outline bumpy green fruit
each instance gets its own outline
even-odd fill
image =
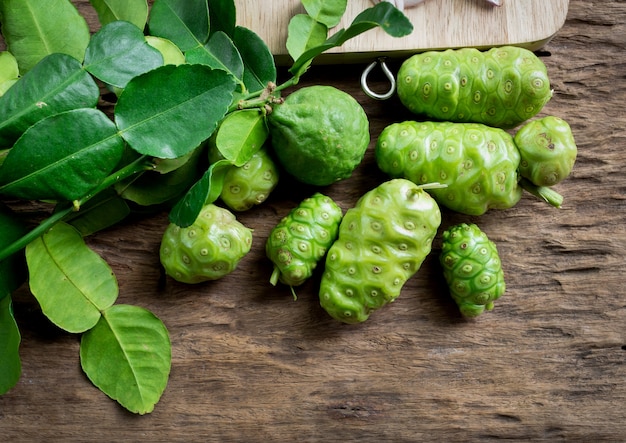
[[[271,142],[278,159],[286,171],[295,178],[303,183],[320,186],[324,186],[349,177],[362,160],[370,140],[368,119],[362,107],[351,95],[331,86],[316,85],[302,88],[288,95],[283,103],[275,106],[268,118]]]
[[[505,284],[504,275],[496,246],[477,225],[463,223],[452,227],[443,232],[442,250],[440,256],[440,262],[443,268],[443,273],[452,297],[457,304],[462,314],[467,317],[475,317],[487,310],[492,310],[494,306],[493,302],[505,293]]]
[[[234,165],[226,172],[220,197],[226,206],[235,211],[245,211],[264,202],[279,183],[279,171],[274,161],[265,148],[260,148],[252,157],[249,161],[239,167]],[[215,146],[209,147],[209,160],[212,162],[219,160],[220,156]]]
[[[552,94],[546,68],[539,58],[530,51],[519,47],[506,46],[491,49],[485,52],[481,52],[474,48],[464,48],[456,50],[432,51],[417,54],[405,60],[398,72],[397,93],[402,103],[411,111],[434,119],[458,122],[476,122],[495,127],[510,128],[536,115],[550,99]]]
[[[185,283],[198,283],[210,280],[216,280],[234,271],[241,259],[250,251],[252,242],[252,230],[246,227],[238,221],[232,213],[213,204],[209,204],[204,207],[194,223],[190,227],[182,228],[172,223],[166,229],[163,236],[160,249],[160,259],[166,273],[178,281]]]
[[[528,179],[537,186],[551,186],[557,184],[570,174],[574,165],[577,154],[577,147],[569,124],[559,117],[548,116],[528,123],[518,130],[514,138],[515,143],[520,153],[521,157],[519,172],[522,176]]]
[[[319,292],[320,304],[335,319],[345,323],[357,323],[365,321],[372,312],[392,302],[398,297],[405,282],[417,272],[426,256],[430,253],[434,237],[441,222],[441,212],[435,200],[425,191],[410,181],[403,179],[395,179],[383,183],[362,196],[354,207],[347,211],[340,225],[338,237],[329,250],[326,259]]]
[[[315,268],[337,237],[338,229],[342,216],[342,210],[331,198],[317,192],[314,195],[304,200],[277,224],[270,233],[266,243],[266,255],[274,264],[274,271],[269,282],[275,285],[278,280],[290,286],[298,286],[311,277]]]
[[[429,190],[438,203],[458,212],[471,215],[481,215],[491,208],[504,209],[514,206],[521,199],[522,189],[519,185],[518,167],[520,160],[520,154],[511,137],[506,131],[475,123],[423,122],[409,121],[390,125],[384,129],[378,139],[375,151],[377,163],[381,170],[394,178],[398,177],[408,179],[417,184],[439,182],[449,186]]]

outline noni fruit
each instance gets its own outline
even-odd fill
[[[441,212],[435,200],[419,186],[405,179],[392,179],[381,184],[363,195],[354,206],[346,212],[340,225],[338,237],[327,253],[319,291],[320,305],[336,320],[351,324],[365,321],[372,312],[394,301],[399,295],[405,282],[417,272],[426,256],[430,253],[434,237],[441,222]]]
[[[475,317],[487,310],[492,310],[494,306],[493,302],[505,293],[505,284],[504,275],[496,246],[477,225],[463,223],[451,227],[442,234],[442,248],[440,256],[440,262],[443,269],[443,274],[449,288],[450,294],[458,306],[461,313],[467,317]]]
[[[334,87],[322,85],[316,85],[302,88],[288,95],[283,103],[275,105],[268,119],[271,142],[279,162],[289,174],[303,183],[319,186],[325,186],[349,177],[362,160],[370,140],[368,119],[361,105],[350,95]]]
[[[245,211],[264,202],[279,183],[279,172],[277,166],[266,148],[262,147],[242,166],[233,166],[226,172],[220,197],[226,206],[235,211]],[[209,148],[209,161],[214,162],[222,158],[216,146],[212,145]]]
[[[521,158],[519,170],[521,175],[537,186],[553,186],[571,174],[577,155],[577,147],[569,124],[561,118],[553,116],[548,116],[530,122],[521,127],[514,136],[515,143],[520,153]]]
[[[404,61],[397,74],[397,91],[399,99],[410,111],[433,119],[457,122],[476,122],[495,127],[512,128],[536,115],[550,99],[552,94],[546,67],[540,59],[530,51],[521,47],[505,46],[482,52],[474,48],[450,49],[443,51],[432,51],[416,54]]]
[[[520,160],[520,155],[510,134],[503,130],[474,123],[429,122],[406,121],[392,124],[386,127],[379,136],[375,150],[376,161],[381,170],[394,178],[406,178],[417,184],[438,182],[449,186],[428,190],[441,205],[461,213],[472,215],[481,215],[491,208],[503,209],[512,207],[521,199],[522,189],[519,185],[518,167]]]
[[[252,243],[252,230],[240,223],[230,211],[213,204],[207,204],[202,210],[194,223],[188,227],[182,228],[172,223],[165,229],[160,248],[160,260],[167,274],[176,280],[185,283],[198,283],[210,280],[216,280],[234,271],[242,258],[250,251]]]
[[[298,286],[311,277],[315,268],[337,237],[338,229],[343,214],[341,209],[331,198],[320,193],[316,193],[310,197],[305,199],[285,216],[272,230],[266,242],[266,255],[274,264],[274,270],[269,281],[274,285],[279,281],[293,287]]]

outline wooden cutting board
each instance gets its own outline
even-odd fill
[[[392,38],[380,29],[370,31],[329,52],[321,61],[334,62],[353,62],[371,59],[378,56],[399,56],[430,49],[456,48],[469,46],[483,48],[508,44],[522,46],[532,50],[538,49],[547,43],[565,23],[569,0],[505,0],[502,6],[494,7],[481,0],[428,0],[414,7],[404,11],[414,26],[413,34],[402,38]],[[299,0],[235,0],[238,24],[250,28],[259,34],[280,62],[290,62],[285,46],[289,20],[293,15],[305,12]],[[361,12],[374,4],[369,0],[349,0],[347,9],[343,19],[336,29],[345,28]]]

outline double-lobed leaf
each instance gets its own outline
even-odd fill
[[[8,147],[12,145],[24,131],[38,121],[48,116],[73,109],[95,107],[98,102],[100,91],[94,80],[83,68],[78,60],[66,54],[56,53],[45,57],[34,67],[14,84],[0,99],[0,146]]]
[[[118,20],[103,26],[98,32],[94,34],[86,50],[84,62],[85,69],[99,79],[108,84],[123,89],[132,78],[163,65],[163,57],[159,51],[148,44],[141,29],[129,22]]]
[[[204,65],[183,64],[178,66],[170,65],[163,66],[134,78],[128,83],[115,108],[115,120],[121,135],[134,150],[142,154],[160,158],[178,158],[190,152],[211,136],[213,132],[226,113],[233,99],[233,93],[236,87],[236,80],[225,71],[212,69]]]
[[[310,17],[316,21],[323,24],[329,28],[336,26],[340,21],[346,10],[348,0],[302,0],[301,2]]]
[[[25,131],[12,148],[0,168],[0,193],[28,200],[77,200],[93,189],[112,171],[120,160],[124,150],[124,143],[112,121],[100,110],[88,108],[81,108],[53,115],[38,122]]]
[[[67,223],[59,222],[43,235],[32,242],[26,248],[26,260],[28,265],[30,290],[37,300],[45,316],[60,328],[71,333],[80,333],[93,328],[100,319],[101,312],[113,305],[118,295],[118,287],[116,278],[107,263],[97,254],[87,246],[79,232]]]
[[[155,0],[150,11],[148,23],[149,34],[167,39],[171,41],[175,44],[184,52],[204,45],[208,39],[210,28],[209,10],[207,0]]]
[[[277,79],[277,71],[273,56],[265,42],[254,31],[238,25],[234,30],[233,41],[240,54],[244,64],[243,80],[248,92],[252,93],[263,90],[270,83],[275,83]]]
[[[235,78],[242,82],[243,78],[244,65],[240,54],[232,40],[226,33],[220,31],[213,34],[204,46],[198,47],[186,52],[185,57],[187,62],[193,64],[204,64],[215,69],[221,69],[229,73]]]
[[[168,332],[164,324],[151,312],[141,307],[117,304],[103,311],[98,323],[90,330],[83,334],[80,347],[80,361],[84,372],[96,387],[133,413],[144,414],[152,412],[166,387],[171,366],[171,345]]]
[[[2,32],[9,50],[16,58],[22,75],[29,71],[42,59],[46,56],[55,53],[61,53],[68,54],[81,62],[90,38],[89,27],[74,5],[68,0],[1,0],[0,5],[0,15],[2,22]]]
[[[322,23],[317,21],[307,14],[297,14],[291,18],[288,27],[288,35],[286,43],[286,47],[290,56],[296,60],[303,54],[310,49],[320,46],[326,41],[328,34],[328,27]]]
[[[123,20],[131,23],[143,30],[147,22],[149,9],[147,0],[88,0],[97,12],[99,21],[102,26],[118,20]]]

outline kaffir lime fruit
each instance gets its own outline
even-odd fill
[[[302,88],[287,96],[284,103],[275,106],[268,119],[272,144],[278,160],[288,173],[303,183],[319,186],[325,186],[349,177],[362,160],[370,140],[368,119],[362,107],[351,95],[331,86],[316,85]]]

